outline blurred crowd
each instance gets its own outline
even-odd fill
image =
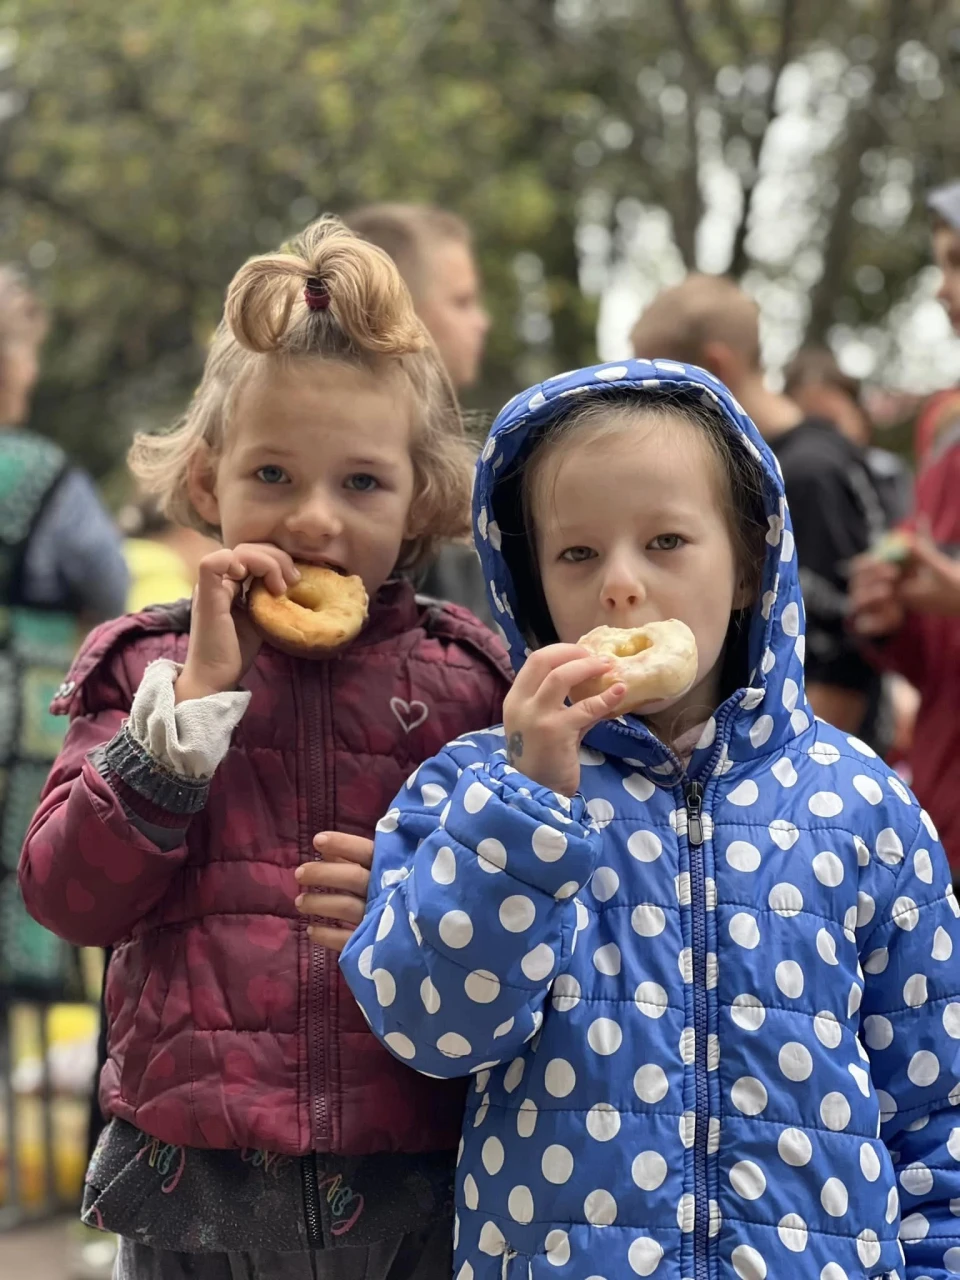
[[[911,784],[930,813],[960,874],[960,763],[956,710],[960,698],[960,386],[945,388],[926,403],[917,419],[912,457],[886,450],[870,418],[863,389],[826,348],[801,349],[790,363],[779,390],[762,367],[758,307],[730,278],[693,274],[658,296],[636,321],[630,337],[635,356],[697,363],[724,381],[756,423],[780,463],[789,504],[807,614],[806,670],[809,696],[816,713],[867,744]],[[46,325],[43,309],[17,271],[3,267],[0,277],[0,606],[0,999],[70,999],[81,993],[79,973],[73,951],[26,916],[17,894],[15,869],[20,846],[63,729],[46,711],[82,636],[98,620],[191,595],[200,558],[214,545],[208,537],[173,523],[154,502],[132,499],[116,518],[108,514],[92,480],[43,435],[43,422],[27,426]],[[489,326],[469,227],[452,213],[428,207],[386,204],[347,213],[347,225],[385,250],[397,264],[458,392],[476,382]],[[960,182],[929,196],[933,258],[941,271],[940,301],[960,334]],[[449,544],[418,583],[423,594],[463,604],[493,627],[478,558],[468,544]],[[94,1107],[90,1136],[99,1128]]]

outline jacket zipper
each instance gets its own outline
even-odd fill
[[[706,975],[706,890],[702,851],[704,840],[703,813],[704,786],[697,780],[681,780],[687,821],[687,840],[690,857],[694,1009],[695,1061],[694,1211],[694,1280],[709,1280],[709,1207],[707,1173],[710,1108],[707,1065],[708,1043],[708,1023]],[[741,690],[718,709],[713,752],[699,772],[701,777],[712,777],[722,751],[727,721],[740,703]],[[685,775],[684,765],[668,747],[663,749],[680,775]],[[618,725],[623,733],[632,736],[631,731]]]
[[[329,1054],[331,1010],[328,995],[330,961],[326,949],[311,944],[311,982],[308,996],[311,1025],[310,1050],[314,1069],[312,1083],[313,1136],[315,1150],[329,1150],[331,1140],[329,1106]],[[332,752],[324,752],[325,726],[329,724],[331,671],[329,663],[320,662],[316,669],[320,697],[308,699],[308,775],[306,781],[308,798],[309,840],[317,833],[328,828],[330,815],[329,793],[332,781],[333,761]]]
[[[301,1158],[301,1164],[305,1218],[307,1230],[308,1245],[311,1250],[323,1249],[323,1243],[318,1181],[315,1154],[311,1152]]]
[[[706,892],[702,848],[704,841],[702,805],[704,793],[702,783],[690,781],[683,785],[687,820],[687,841],[690,854],[694,995],[695,1083],[694,1189],[694,1236],[693,1240],[695,1280],[708,1280],[709,1214],[707,1171],[709,1120],[709,1101],[707,1059],[708,1043],[708,1023],[706,977]]]
[[[326,950],[307,941],[310,949],[307,1001],[308,1083],[311,1093],[312,1150],[301,1161],[305,1216],[309,1247],[316,1250],[323,1247],[322,1224],[316,1163],[316,1150],[329,1150],[330,1140],[328,1046],[330,1013],[327,993],[329,961]],[[307,770],[305,781],[307,798],[308,848],[312,847],[313,836],[327,827],[333,755],[327,753],[329,768],[324,767],[323,737],[330,703],[330,671],[328,663],[318,663],[298,682],[305,719]]]

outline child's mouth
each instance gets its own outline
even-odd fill
[[[349,570],[341,564],[332,561],[325,558],[303,554],[295,554],[291,553],[293,560],[313,565],[317,567],[327,569],[340,575],[346,577],[351,576]]]

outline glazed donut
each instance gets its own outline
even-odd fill
[[[695,683],[698,667],[698,657],[695,637],[687,625],[675,618],[632,629],[620,629],[604,626],[596,627],[577,642],[599,656],[613,656],[616,660],[608,673],[575,686],[570,696],[573,703],[603,692],[619,681],[627,685],[624,697],[607,715],[611,718],[641,709],[656,710],[658,704],[672,701],[686,693]]]
[[[248,609],[255,623],[268,637],[297,652],[310,652],[320,649],[334,649],[350,641],[359,633],[367,616],[368,598],[361,579],[356,576],[344,576],[331,569],[307,563],[296,562],[302,578],[278,598],[259,580],[252,585],[248,598]]]

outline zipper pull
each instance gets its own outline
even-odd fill
[[[685,788],[685,801],[687,817],[687,836],[690,846],[700,848],[704,842],[702,815],[703,788],[699,782],[689,782]]]

